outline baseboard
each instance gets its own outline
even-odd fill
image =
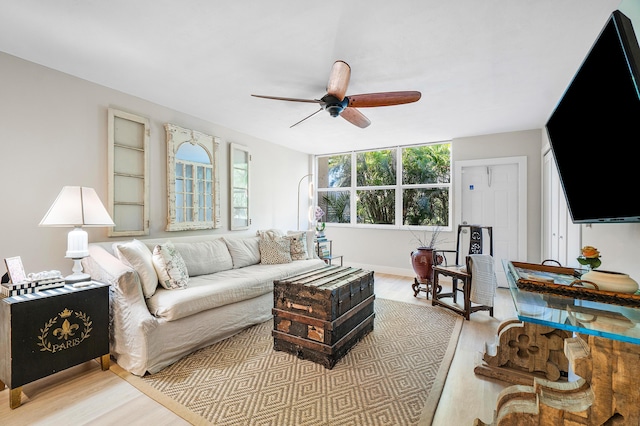
[[[416,275],[412,268],[399,268],[387,266],[349,262],[345,262],[343,266],[346,266],[368,270],[380,273],[408,277],[412,277]]]

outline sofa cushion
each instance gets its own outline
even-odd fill
[[[316,259],[307,260],[275,265],[266,265],[258,264],[243,268],[233,269],[212,274],[190,277],[188,287],[180,291],[172,291],[159,287],[155,294],[147,300],[147,305],[151,314],[167,321],[174,321],[207,310],[253,298],[273,292],[273,281],[326,266],[322,260]]]
[[[253,265],[260,263],[259,237],[250,237],[246,238],[224,238],[225,243],[226,243],[233,262],[233,268],[240,268]]]
[[[211,240],[196,242],[173,243],[174,246],[181,255],[185,262],[190,277],[206,274],[214,273],[234,268],[232,258],[224,239],[219,238]]]
[[[290,239],[283,237],[279,237],[272,239],[264,238],[260,238],[259,245],[261,264],[268,265],[288,263],[292,262],[290,251],[291,244]]]
[[[184,261],[180,253],[175,248],[170,241],[163,244],[156,245],[153,251],[152,260],[161,286],[167,289],[179,289],[186,288],[189,280],[188,270]]]
[[[158,277],[153,263],[151,250],[141,241],[135,239],[127,242],[119,242],[113,243],[112,248],[119,260],[136,271],[140,278],[143,293],[146,298],[151,297],[155,292],[158,285]]]

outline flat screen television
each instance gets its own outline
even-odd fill
[[[608,20],[547,122],[546,128],[570,214],[574,223],[617,223],[640,222],[640,192],[635,185],[640,183],[640,158],[637,154],[640,143],[640,50],[630,19],[616,9]]]

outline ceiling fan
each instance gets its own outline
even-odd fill
[[[259,95],[252,94],[251,96],[268,99],[319,104],[320,109],[289,127],[293,127],[316,114],[324,109],[333,117],[340,116],[351,123],[361,128],[365,128],[371,124],[370,120],[359,111],[356,107],[360,108],[388,106],[410,103],[418,101],[422,94],[417,91],[406,91],[373,93],[345,96],[350,78],[351,68],[346,62],[338,60],[332,66],[327,87],[327,92],[321,99],[304,99]]]

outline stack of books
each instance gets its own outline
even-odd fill
[[[54,278],[37,281],[26,281],[19,283],[4,283],[0,284],[0,295],[3,297],[9,297],[18,295],[22,295],[44,290],[61,287],[65,285],[65,281],[63,277],[57,277],[59,278]]]

